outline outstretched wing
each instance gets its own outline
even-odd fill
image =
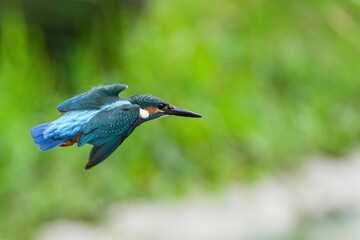
[[[79,140],[78,144],[81,146],[87,143],[94,145],[94,146],[90,154],[88,162],[85,168],[88,169],[94,166],[104,160],[119,147],[122,142],[131,134],[138,124],[139,118],[139,105],[124,105],[115,109],[105,110],[93,117],[84,129],[83,136]]]
[[[119,93],[127,88],[127,85],[117,84],[113,84],[111,85],[96,87],[91,90],[76,96],[61,103],[57,108],[59,112],[64,113],[69,111],[80,110],[89,110],[98,109],[105,104],[109,103],[114,102],[120,99],[118,95]]]
[[[104,160],[116,150],[120,145],[123,140],[119,139],[121,138],[112,137],[112,138],[107,140],[107,142],[101,145],[94,145],[90,153],[89,159],[87,165],[86,163],[85,169],[90,169]]]

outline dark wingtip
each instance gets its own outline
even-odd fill
[[[88,170],[94,166],[91,166],[86,164],[84,168],[86,170]]]
[[[90,153],[88,161],[85,167],[86,170],[89,169],[102,162],[118,148],[122,141],[118,137],[114,137],[109,139],[107,139],[109,140],[105,143],[101,145],[94,145]]]
[[[88,165],[85,165],[84,169],[87,170],[88,170],[94,166],[95,165],[91,165],[87,164]]]
[[[84,169],[87,170],[91,169],[92,168],[100,163],[104,160],[106,159],[104,159],[97,161],[91,161],[89,158],[89,162],[85,165]]]

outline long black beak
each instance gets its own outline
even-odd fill
[[[199,118],[203,117],[202,116],[198,114],[181,108],[173,106],[171,109],[168,109],[164,112],[168,115],[173,115],[185,117]]]

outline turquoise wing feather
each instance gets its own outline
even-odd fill
[[[76,96],[61,103],[57,108],[59,112],[64,113],[69,111],[80,110],[91,110],[100,109],[103,105],[111,103],[120,100],[118,94],[127,88],[127,85],[117,84],[112,85],[96,87],[89,91]]]

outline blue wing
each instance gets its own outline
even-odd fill
[[[100,107],[106,104],[117,101],[120,99],[118,95],[119,93],[127,88],[127,85],[116,84],[112,84],[112,85],[96,87],[91,90],[76,96],[61,103],[58,107],[57,110],[63,113],[70,111],[79,110],[91,110],[100,109]]]
[[[81,146],[87,143],[94,145],[94,146],[90,154],[88,162],[85,168],[88,169],[94,166],[104,160],[119,147],[122,142],[130,135],[139,123],[139,105],[125,105],[112,109],[102,111],[91,119],[85,128],[83,134],[79,140],[78,145]]]

